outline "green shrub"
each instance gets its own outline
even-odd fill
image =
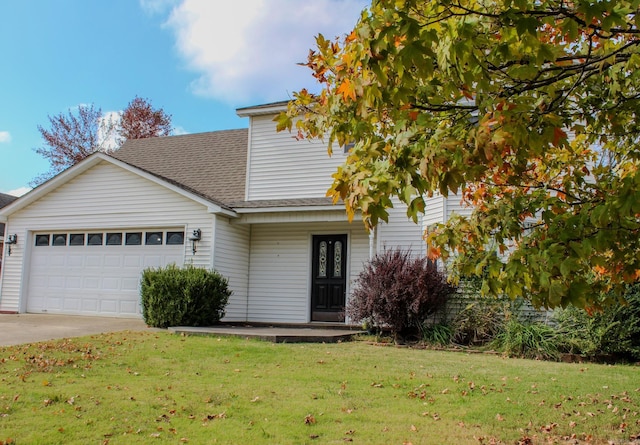
[[[492,341],[501,330],[503,326],[505,318],[505,303],[499,300],[491,299],[484,297],[480,297],[470,303],[464,308],[455,314],[450,324],[452,331],[452,339],[456,344],[468,346],[471,345],[481,345]]]
[[[426,319],[444,306],[449,296],[455,289],[448,283],[444,274],[438,270],[436,265],[423,257],[413,258],[410,252],[399,250],[387,250],[377,255],[367,263],[355,281],[354,290],[347,307],[347,314],[355,321],[369,321],[376,327],[383,327],[390,330],[397,339],[406,335],[415,336]]]
[[[442,346],[446,346],[450,344],[452,338],[453,332],[450,326],[446,324],[442,323],[439,323],[431,325],[424,325],[422,329],[423,338],[426,343],[433,345]]]
[[[557,360],[560,354],[558,334],[554,328],[544,323],[538,322],[522,321],[516,317],[512,317],[507,320],[502,329],[495,338],[492,344],[495,348],[513,357],[549,360]]]
[[[582,309],[571,307],[558,311],[555,316],[555,321],[563,340],[563,348],[565,352],[581,354],[589,357],[604,356],[610,356],[614,359],[635,360],[640,360],[640,284],[629,286],[625,296],[626,303],[612,305],[599,312],[595,312],[591,315]]]
[[[205,326],[217,323],[225,315],[225,307],[232,292],[228,288],[228,280],[215,271],[211,271],[191,266],[180,268],[174,265],[163,268],[150,268],[143,271],[141,282],[141,296],[144,320],[150,326],[158,327],[179,326]]]

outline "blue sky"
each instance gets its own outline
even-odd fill
[[[155,107],[161,107],[170,114],[177,133],[190,133],[246,127],[249,122],[236,116],[235,108],[287,99],[292,91],[305,87],[317,90],[309,71],[295,64],[304,60],[318,32],[330,37],[347,34],[368,2],[361,0],[236,0],[118,0],[100,1],[78,0],[3,0],[0,4],[0,55],[2,62],[0,73],[0,192],[19,195],[33,178],[49,169],[48,163],[32,150],[43,145],[37,125],[48,127],[48,118],[83,104],[93,104],[105,113],[121,111],[135,96],[149,99]]]

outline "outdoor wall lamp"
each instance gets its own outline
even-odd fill
[[[16,244],[17,242],[17,234],[10,234],[12,235],[8,235],[7,238],[6,243],[8,247],[8,255],[11,255],[11,245]]]
[[[199,229],[194,229],[190,235],[188,236],[188,240],[190,240],[192,244],[192,248],[193,254],[195,254],[197,250],[196,245],[199,240],[200,242],[201,236],[201,230]]]

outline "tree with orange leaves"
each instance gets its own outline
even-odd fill
[[[298,91],[286,112],[277,117],[279,129],[296,129],[300,137],[328,138],[328,145],[355,143],[346,161],[336,172],[329,193],[337,201],[342,199],[351,218],[358,210],[368,228],[387,218],[392,196],[408,204],[408,215],[416,219],[425,208],[425,197],[457,193],[475,209],[470,217],[456,216],[428,233],[429,252],[444,259],[454,278],[471,275],[483,276],[483,292],[528,298],[535,307],[549,308],[572,305],[594,309],[616,301],[626,283],[637,282],[640,276],[640,33],[639,1],[547,0],[374,0],[347,37],[330,41],[318,35],[316,48],[310,52],[307,65],[323,88],[320,94]]]

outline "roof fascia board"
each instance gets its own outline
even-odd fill
[[[244,117],[261,115],[274,114],[278,113],[287,109],[287,101],[282,103],[278,103],[271,105],[264,105],[251,107],[241,108],[236,109],[236,114],[240,117]]]
[[[319,211],[331,211],[342,210],[338,207],[333,205],[327,205],[323,206],[298,206],[276,207],[248,208],[234,208],[237,214],[264,213],[289,212],[296,212]]]
[[[105,160],[107,156],[102,153],[97,152],[89,156],[80,162],[60,173],[16,200],[10,204],[0,209],[0,217],[6,217],[36,201],[55,189],[99,163],[101,160]]]
[[[223,208],[203,198],[164,181],[153,175],[100,152],[91,155],[84,160],[64,171],[12,203],[0,209],[0,218],[5,218],[5,223],[7,217],[17,211],[27,206],[74,178],[103,161],[105,161],[146,179],[154,183],[173,191],[206,207],[209,213],[222,214],[232,217],[237,217],[236,213]]]

